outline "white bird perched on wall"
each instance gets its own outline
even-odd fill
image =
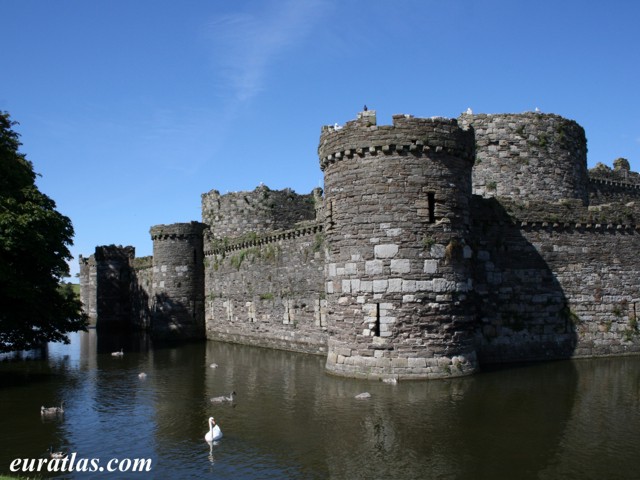
[[[334,126],[334,130],[337,131],[342,129],[342,125],[341,127],[338,123],[335,123]]]
[[[468,109],[467,107],[466,114],[471,115],[473,114],[473,112],[471,108],[469,107]]]
[[[235,397],[237,392],[233,391],[229,396],[220,396],[211,398],[210,401],[213,403],[217,403],[234,402]]]
[[[218,440],[222,438],[222,433],[220,427],[216,423],[213,417],[208,418],[209,427],[209,431],[205,435],[205,441],[209,442],[213,442]]]

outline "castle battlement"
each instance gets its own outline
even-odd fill
[[[375,111],[360,112],[360,117],[356,120],[348,122],[343,126],[326,126],[322,128],[319,148],[320,168],[324,171],[328,164],[346,158],[361,157],[365,155],[390,154],[407,154],[420,155],[424,153],[445,153],[473,162],[474,143],[473,134],[459,127],[456,119],[448,119],[440,117],[424,118],[417,118],[410,115],[399,114],[393,116],[393,124],[389,126],[377,126]]]
[[[185,239],[191,237],[202,237],[203,231],[208,227],[205,224],[193,221],[189,223],[178,223],[166,225],[162,224],[151,227],[150,232],[152,240]]]
[[[250,248],[258,247],[282,241],[321,233],[323,229],[323,224],[313,222],[306,225],[301,225],[293,229],[273,232],[269,234],[260,236],[254,235],[232,239],[228,242],[220,241],[211,241],[209,249],[204,250],[205,256],[218,255]]]

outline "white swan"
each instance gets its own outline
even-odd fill
[[[205,441],[210,442],[216,441],[222,438],[222,432],[220,428],[216,423],[213,417],[208,418],[209,427],[209,431],[205,435]]]
[[[60,407],[47,407],[41,406],[41,415],[44,416],[51,416],[60,415],[64,413],[63,403],[62,401]]]
[[[120,351],[112,352],[111,355],[115,357],[120,357],[124,355],[122,347]]]
[[[235,397],[237,392],[233,391],[229,396],[220,396],[211,398],[210,401],[213,403],[217,403],[234,402]]]

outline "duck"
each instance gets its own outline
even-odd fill
[[[228,396],[220,396],[211,398],[210,401],[213,403],[217,403],[234,402],[236,394],[235,390]]]
[[[213,442],[218,440],[222,438],[222,432],[220,428],[216,423],[214,417],[209,417],[208,421],[209,427],[209,431],[205,435],[205,441],[209,442]]]
[[[213,369],[218,368],[218,364],[216,363],[211,363],[210,365],[210,369],[211,368]]]
[[[138,378],[142,379],[146,379],[147,375],[146,373],[142,372],[138,374]]]
[[[60,415],[64,413],[63,403],[62,401],[60,407],[47,407],[41,406],[41,415],[44,416],[51,416]]]
[[[49,453],[50,458],[55,459],[62,459],[67,458],[68,454],[60,451],[61,452],[56,452],[53,450],[53,446],[50,446]]]
[[[112,351],[111,356],[117,357],[120,357],[124,355],[123,351],[122,347],[120,351],[113,352]]]

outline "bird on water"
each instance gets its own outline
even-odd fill
[[[229,396],[220,396],[211,398],[210,401],[213,403],[223,403],[228,402],[232,403],[235,399],[236,393],[234,390]]]
[[[220,428],[216,423],[214,417],[209,417],[208,421],[209,425],[209,431],[205,435],[205,441],[210,442],[216,441],[222,438],[222,432]]]

